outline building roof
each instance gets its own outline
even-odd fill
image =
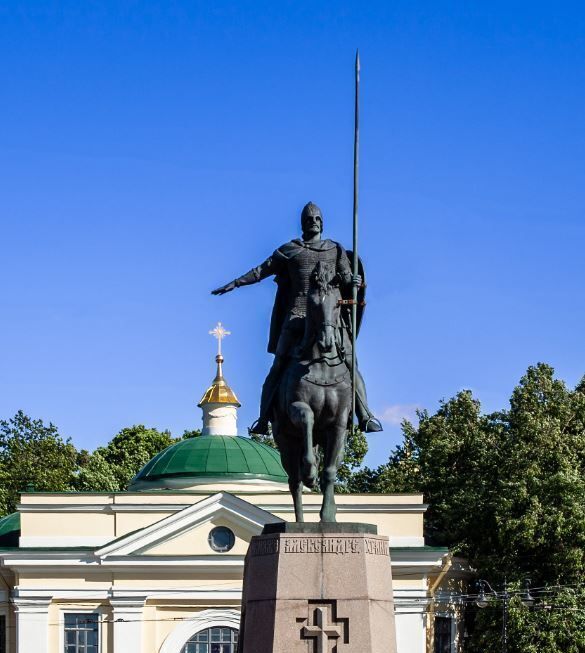
[[[20,513],[15,512],[0,519],[0,547],[8,547],[17,546],[20,534]]]
[[[288,478],[281,464],[279,453],[271,447],[240,436],[205,435],[183,440],[169,447],[155,456],[132,480],[128,490],[138,490],[174,488],[178,487],[178,483],[193,485],[212,481],[219,482],[258,480],[287,484]]]
[[[210,387],[205,392],[198,405],[200,407],[210,404],[230,404],[239,407],[241,406],[235,394],[228,384],[223,376],[222,364],[224,360],[223,355],[219,354],[216,356],[217,370],[216,375]]]

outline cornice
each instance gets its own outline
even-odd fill
[[[3,565],[19,572],[55,573],[57,568],[61,572],[73,572],[81,575],[87,571],[98,572],[103,570],[113,573],[135,572],[143,571],[149,574],[163,574],[169,571],[206,575],[212,573],[219,575],[226,574],[243,573],[245,555],[213,554],[198,556],[175,556],[123,555],[100,558],[93,552],[76,555],[64,552],[56,553],[46,552],[24,553],[16,551],[9,554],[0,554],[0,560]],[[410,548],[391,549],[391,566],[394,577],[399,578],[403,575],[424,575],[438,571],[441,567],[444,554],[436,550],[429,551],[423,548],[414,547]]]
[[[112,514],[126,512],[136,512],[140,513],[155,512],[175,513],[198,504],[189,503],[179,504],[175,503],[155,504],[132,503],[118,504],[72,504],[68,503],[52,504],[18,504],[17,509],[20,513],[100,513]],[[428,508],[428,504],[364,504],[342,503],[337,499],[338,513],[405,513],[424,514]],[[268,512],[289,513],[294,513],[294,507],[292,503],[260,503],[254,505]],[[304,512],[313,514],[318,513],[322,507],[318,504],[304,504]]]
[[[342,503],[336,496],[336,505],[338,513],[409,513],[424,514],[428,508],[428,504],[363,504]],[[293,504],[274,504],[262,503],[257,506],[271,513],[294,513],[294,508]],[[308,504],[304,503],[303,509],[305,513],[319,513],[321,509],[321,505],[317,504]]]

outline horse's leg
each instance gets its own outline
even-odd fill
[[[289,480],[289,488],[293,501],[296,521],[304,521],[303,517],[302,496],[302,484],[300,478],[300,454],[298,440],[294,438],[294,434],[289,431],[282,432],[279,423],[276,419],[273,423],[273,435],[280,453],[282,465],[286,472]]]
[[[300,401],[295,401],[289,407],[289,416],[292,422],[302,432],[302,448],[301,477],[304,484],[308,487],[312,488],[315,484],[317,476],[317,463],[313,447],[313,433],[314,417],[313,412],[308,404]]]
[[[345,441],[345,419],[339,426],[339,424],[331,428],[324,449],[324,459],[323,470],[321,480],[321,486],[323,497],[323,501],[320,516],[321,522],[335,522],[337,509],[335,504],[334,493],[335,482],[340,464],[342,459]]]
[[[302,499],[303,485],[300,476],[300,456],[298,456],[296,470],[293,474],[289,475],[289,488],[292,496],[295,513],[295,518],[296,522],[304,522],[304,515]]]
[[[289,478],[289,488],[293,501],[296,522],[304,522],[304,515],[302,501],[302,494],[303,488],[300,469],[301,461],[301,453],[298,439],[294,439],[293,434],[288,433],[283,441],[286,452],[287,465],[285,468]]]

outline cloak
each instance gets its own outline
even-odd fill
[[[273,256],[275,260],[280,262],[280,272],[276,274],[274,280],[277,285],[277,289],[271,317],[269,340],[267,349],[269,353],[275,354],[279,338],[288,312],[292,304],[291,289],[291,281],[288,272],[287,261],[300,253],[305,246],[300,239],[295,239],[282,246],[274,252]],[[335,247],[341,252],[345,251],[339,243],[328,239],[321,241],[312,248],[322,251],[326,251]],[[359,333],[364,307],[365,288],[361,287],[358,292],[358,308],[357,333]],[[343,312],[349,314],[344,316],[344,321],[348,326],[351,322],[351,311],[349,307],[343,309]],[[358,270],[365,282],[365,274],[361,259],[359,259]],[[344,299],[351,299],[351,289],[341,292]],[[347,251],[350,267],[353,261],[353,252]]]

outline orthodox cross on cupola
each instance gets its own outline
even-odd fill
[[[231,335],[231,332],[225,329],[221,322],[218,322],[216,326],[211,330],[210,329],[209,334],[213,336],[217,339],[218,343],[218,356],[222,355],[221,349],[222,341],[226,336]]]

